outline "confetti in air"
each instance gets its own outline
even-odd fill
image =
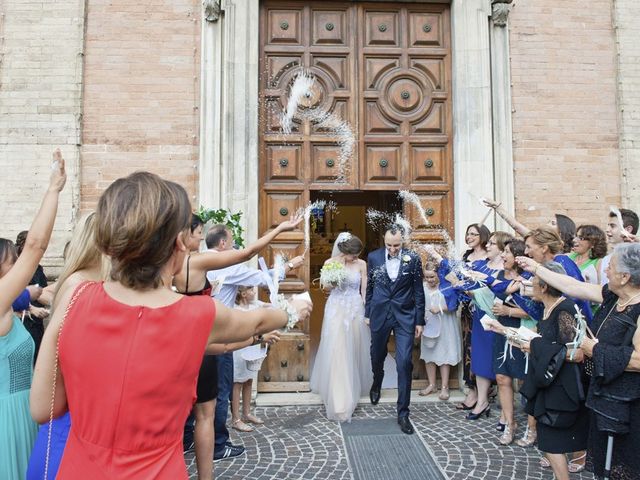
[[[304,71],[296,76],[291,88],[286,108],[282,115],[281,122],[283,133],[287,134],[291,134],[293,125],[293,118],[297,111],[299,103],[306,97],[307,98],[311,96],[311,92],[314,82],[314,77]]]
[[[415,193],[405,190],[399,192],[400,198],[405,202],[412,204],[417,210],[421,218],[427,226],[430,223],[428,219],[425,211],[419,198]]]
[[[315,202],[311,203],[305,207],[302,213],[304,218],[304,239],[305,249],[303,255],[308,251],[309,251],[311,238],[311,223],[310,221],[313,210],[324,210],[328,203],[324,200],[316,200]]]
[[[336,169],[336,183],[345,183],[350,173],[349,161],[353,158],[355,150],[355,136],[349,123],[334,114],[317,107],[305,109],[298,108],[303,99],[313,97],[312,89],[314,85],[315,79],[310,73],[302,72],[295,77],[291,88],[286,108],[281,117],[282,132],[287,135],[292,133],[294,116],[311,121],[320,129],[328,131],[339,147]]]

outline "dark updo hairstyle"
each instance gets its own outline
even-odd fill
[[[28,231],[23,231],[19,232],[16,238],[15,245],[17,252],[17,256],[21,255],[23,249],[28,235]]]
[[[589,259],[597,259],[604,258],[607,254],[607,241],[605,231],[594,225],[581,225],[576,229],[580,234],[579,236],[590,243]]]
[[[181,232],[186,232],[189,227],[191,218],[191,208],[188,196],[184,188],[174,182],[166,181],[154,174],[147,172],[136,172],[111,184],[100,198],[96,212],[96,221],[95,240],[99,249],[111,258],[111,278],[127,287],[140,290],[160,287],[162,270],[173,254],[176,239]]]
[[[562,214],[555,214],[557,230],[563,243],[563,253],[567,253],[571,252],[573,245],[573,240],[576,234],[576,226],[573,220],[567,216]]]
[[[508,245],[511,253],[514,257],[523,256],[525,255],[525,251],[526,245],[524,241],[519,239],[513,239],[508,241],[504,243],[505,250]],[[522,273],[523,269],[516,263],[516,269],[515,269],[517,273]]]
[[[10,260],[14,263],[16,261],[18,256],[16,247],[12,241],[4,238],[0,238],[0,264],[3,264],[5,261]]]
[[[346,255],[358,255],[362,252],[363,246],[362,242],[356,235],[351,235],[349,238],[337,244],[337,247],[340,252]]]
[[[190,232],[192,233],[200,226],[204,226],[204,222],[202,221],[201,217],[194,213],[192,213],[191,217]]]

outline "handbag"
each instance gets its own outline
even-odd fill
[[[55,395],[57,375],[58,371],[59,355],[60,338],[64,324],[71,309],[80,295],[92,282],[84,282],[75,292],[66,308],[58,330],[58,334],[56,342],[55,358],[54,363],[53,384],[50,408],[50,414],[48,428],[47,441],[44,471],[44,480],[48,480],[48,471],[50,455],[53,416],[55,401]]]

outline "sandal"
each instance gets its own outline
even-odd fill
[[[587,452],[583,452],[582,455],[572,459],[568,462],[568,469],[570,473],[577,473],[582,471],[585,469],[586,453]],[[582,461],[582,463],[578,462]]]
[[[438,397],[440,400],[445,401],[449,399],[450,397],[449,391],[448,387],[443,386],[442,388],[441,386],[441,391]]]
[[[263,425],[264,421],[261,419],[251,414],[244,416],[243,421],[246,422],[251,423],[255,425]]]
[[[251,432],[255,429],[249,425],[245,424],[241,419],[237,419],[233,421],[232,422],[232,428],[238,431],[243,432]]]
[[[427,396],[434,392],[435,391],[435,387],[433,384],[429,384],[425,389],[419,391],[419,396]]]
[[[499,439],[500,444],[505,446],[509,445],[513,442],[516,430],[517,430],[517,425],[515,422],[511,425],[507,424],[503,433]]]
[[[541,457],[539,463],[540,467],[545,468],[550,468],[551,466],[550,462],[549,461],[546,457]]]
[[[526,448],[534,445],[537,439],[537,432],[534,430],[532,430],[527,426],[524,433],[522,438],[516,441],[516,445]]]

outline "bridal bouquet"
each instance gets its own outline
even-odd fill
[[[347,272],[344,264],[337,262],[329,262],[322,267],[320,274],[320,285],[324,288],[332,288],[339,287],[346,278]]]

